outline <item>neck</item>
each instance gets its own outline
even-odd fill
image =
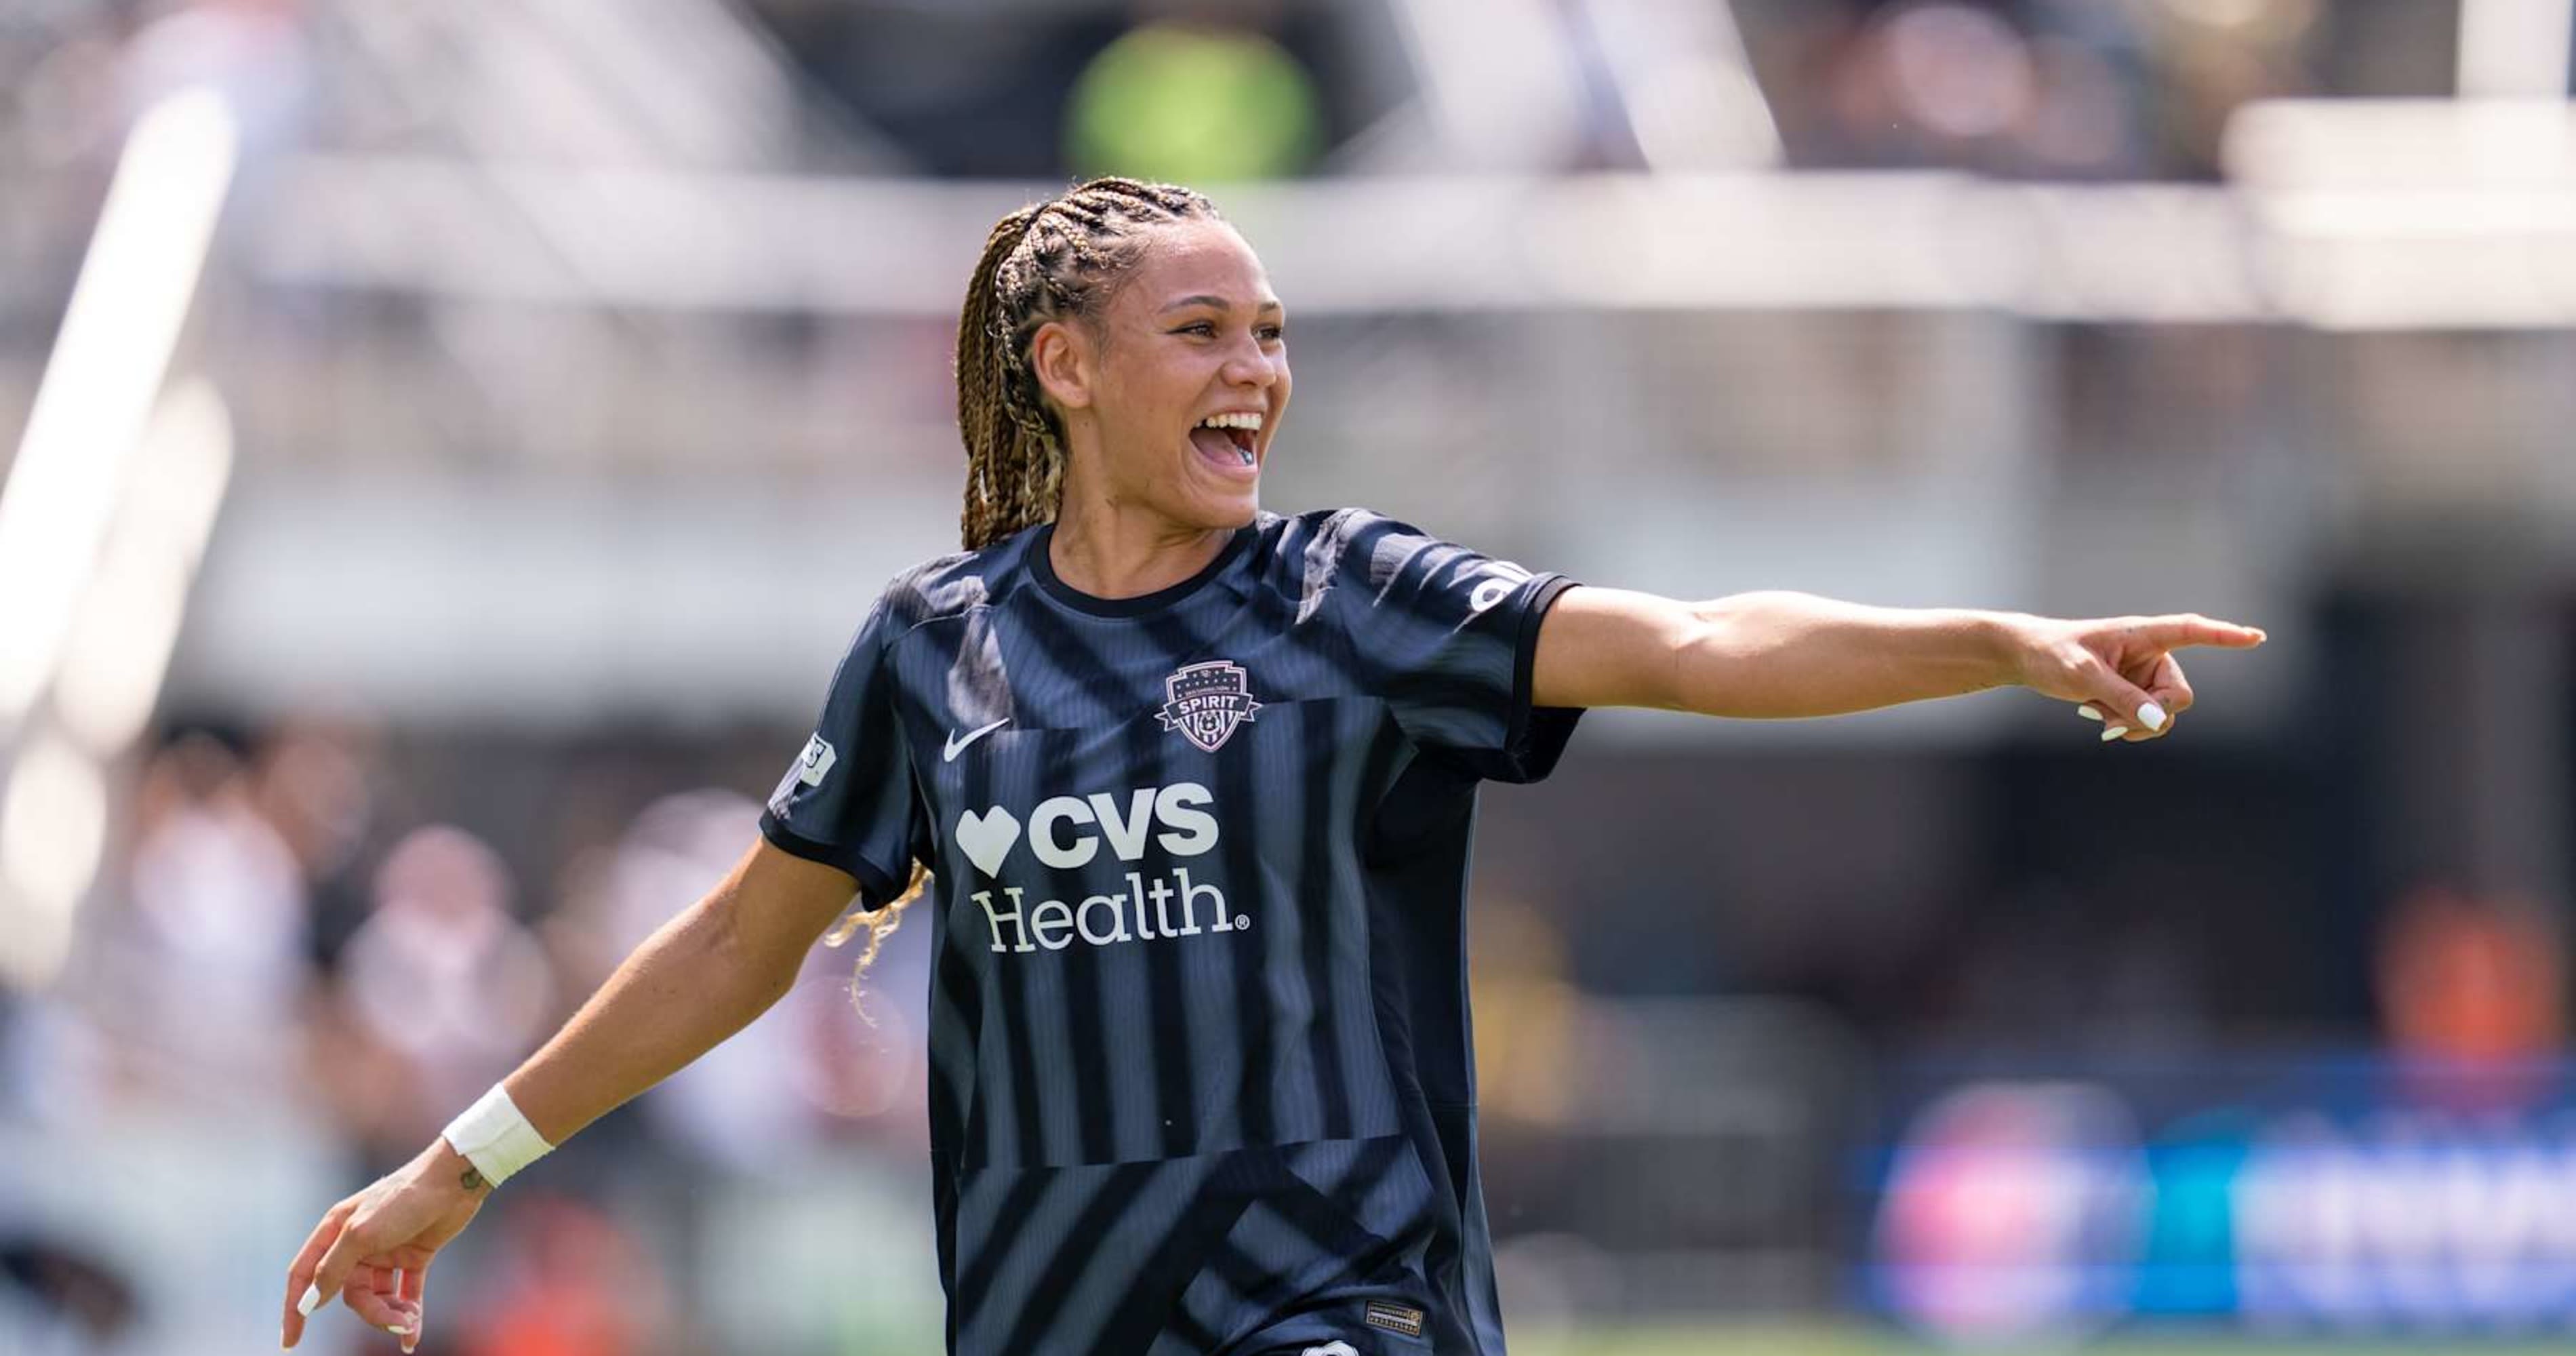
[[[1098,598],[1117,599],[1146,595],[1188,580],[1209,564],[1233,536],[1234,529],[1180,525],[1139,505],[1094,500],[1077,494],[1069,483],[1048,549],[1049,563],[1058,579],[1075,589]]]

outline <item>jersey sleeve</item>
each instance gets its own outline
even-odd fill
[[[1354,509],[1343,524],[1343,566],[1335,588],[1354,661],[1411,741],[1435,758],[1480,778],[1513,783],[1535,782],[1552,771],[1582,713],[1579,708],[1540,708],[1533,703],[1535,658],[1541,618],[1558,597],[1577,582],[1557,573],[1538,573],[1437,538],[1402,523]]]
[[[914,854],[925,839],[925,817],[895,701],[897,682],[890,655],[890,634],[896,621],[887,598],[881,597],[857,632],[833,676],[816,729],[771,795],[759,824],[764,838],[783,851],[841,869],[858,880],[862,907],[876,908],[901,893],[909,881]]]

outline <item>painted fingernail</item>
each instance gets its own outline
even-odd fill
[[[2141,705],[2138,712],[2139,722],[2150,732],[2161,731],[2167,720],[2166,714],[2158,704],[2151,700]]]
[[[2077,713],[2082,717],[2091,721],[2103,721],[2103,714],[2099,709],[2089,704],[2084,704],[2077,707]]]
[[[2127,727],[2115,724],[2106,726],[2100,737],[2101,742],[2110,742],[2121,738],[2127,731]]]
[[[297,1304],[299,1314],[309,1317],[320,1303],[322,1298],[317,1282],[310,1285]]]

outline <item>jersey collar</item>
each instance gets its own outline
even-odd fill
[[[1239,528],[1208,564],[1186,579],[1151,593],[1125,598],[1102,598],[1079,590],[1061,580],[1052,568],[1049,549],[1055,524],[1051,521],[1041,525],[1031,537],[1026,565],[1042,590],[1055,600],[1076,611],[1104,617],[1136,617],[1168,608],[1191,596],[1238,558],[1260,533],[1259,518]]]

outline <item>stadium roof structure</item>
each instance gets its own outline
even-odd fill
[[[2282,322],[2336,329],[2549,328],[2576,325],[2576,108],[2557,100],[2273,101],[2244,109],[2229,133],[2227,184],[2024,184],[1933,172],[1776,172],[1351,178],[1230,187],[1219,196],[1305,312],[1325,313],[1573,309],[1987,309],[2048,320]],[[308,156],[282,163],[262,207],[276,227],[250,231],[264,282],[643,307],[944,315],[992,219],[1049,191],[1040,185],[673,172],[419,158]],[[1509,222],[1508,229],[1459,230],[1459,222]]]

